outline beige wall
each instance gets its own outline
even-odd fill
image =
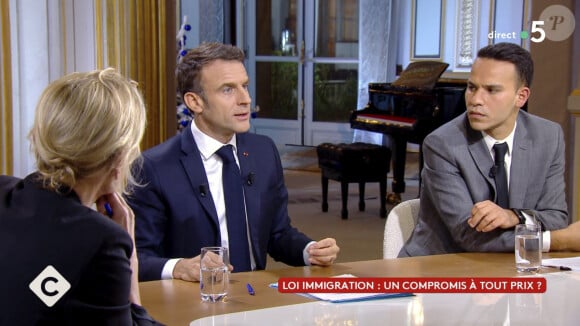
[[[530,112],[560,123],[566,132],[568,131],[569,118],[567,110],[567,99],[574,87],[572,85],[572,76],[576,73],[572,71],[572,57],[573,39],[570,38],[564,41],[554,42],[547,39],[543,42],[539,43],[531,43],[530,49],[535,63],[535,71],[531,97],[529,107]],[[539,17],[542,10],[551,4],[553,4],[553,0],[534,0],[532,3],[532,18]],[[574,8],[574,1],[570,0],[563,0],[557,2],[572,9]],[[573,37],[578,37],[578,35],[573,35]]]
[[[575,89],[568,99],[568,109],[570,113],[571,120],[570,139],[568,146],[570,154],[569,167],[570,176],[568,186],[571,200],[569,201],[572,205],[569,209],[572,220],[576,221],[580,220],[580,210],[578,206],[580,205],[580,24],[576,18],[575,36],[573,43],[572,63],[573,67],[572,71],[573,77],[572,85]],[[580,0],[575,0],[575,8],[576,16],[580,15]]]
[[[574,38],[579,38],[578,33],[574,33],[569,39],[557,43],[546,39],[543,43],[531,43],[530,50],[535,63],[535,70],[529,107],[529,112],[559,123],[563,128],[567,145],[567,168],[566,178],[568,198],[568,203],[572,203],[571,198],[570,180],[571,162],[571,145],[573,141],[570,133],[571,127],[571,119],[567,107],[568,97],[576,85],[572,85],[572,81],[577,74],[573,69],[573,52]],[[548,6],[554,4],[554,0],[532,0],[532,19],[539,17],[542,11]],[[575,0],[561,0],[557,3],[563,5],[574,11]],[[576,18],[580,13],[575,13]]]

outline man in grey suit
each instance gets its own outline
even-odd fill
[[[549,250],[550,231],[567,227],[569,222],[565,197],[564,167],[565,163],[565,146],[561,127],[555,123],[530,114],[521,109],[529,98],[533,71],[533,62],[530,53],[516,44],[500,43],[482,48],[473,64],[465,95],[467,112],[428,135],[423,144],[424,167],[422,172],[423,188],[421,192],[419,219],[413,233],[400,252],[398,257],[464,252],[509,252],[514,250],[514,226],[532,219],[533,214],[544,229],[544,251]],[[496,154],[495,147],[506,146],[500,143],[507,143],[507,154]],[[501,168],[507,181],[503,187],[497,184]],[[503,202],[501,194],[503,188],[507,188]]]

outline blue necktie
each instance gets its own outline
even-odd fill
[[[234,268],[235,272],[251,271],[251,266],[247,231],[242,182],[240,171],[234,157],[232,145],[225,145],[215,152],[223,160],[223,167],[222,171],[223,177],[223,189],[226,211],[226,215],[229,243],[229,249],[230,261]]]
[[[496,202],[500,207],[505,208],[509,208],[509,202],[508,187],[507,176],[504,159],[508,149],[508,146],[506,142],[502,143],[494,144],[493,149],[495,153],[495,177],[494,175],[496,186]]]

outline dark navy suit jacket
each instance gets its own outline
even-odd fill
[[[163,267],[169,258],[190,258],[199,255],[203,246],[219,246],[221,242],[217,213],[209,188],[206,174],[199,151],[189,128],[185,128],[182,133],[155,147],[143,152],[139,180],[144,186],[136,189],[128,200],[136,216],[136,242],[139,259],[139,273],[140,281],[160,279]],[[283,177],[283,172],[279,155],[274,143],[267,137],[250,133],[236,134],[238,156],[244,188],[250,236],[257,269],[265,269],[267,253],[276,260],[294,266],[304,265],[303,250],[311,239],[291,226],[287,210],[288,196]]]

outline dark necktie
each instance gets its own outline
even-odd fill
[[[225,145],[215,152],[223,160],[223,167],[222,171],[223,177],[223,189],[226,211],[226,215],[229,243],[229,249],[230,261],[234,268],[235,272],[251,271],[251,266],[247,232],[245,208],[244,202],[242,182],[239,168],[235,160],[233,153],[232,145]]]
[[[495,154],[495,173],[494,175],[496,187],[496,202],[500,207],[505,208],[509,208],[509,202],[508,187],[507,176],[504,159],[508,149],[508,146],[506,142],[495,144],[493,147]]]

